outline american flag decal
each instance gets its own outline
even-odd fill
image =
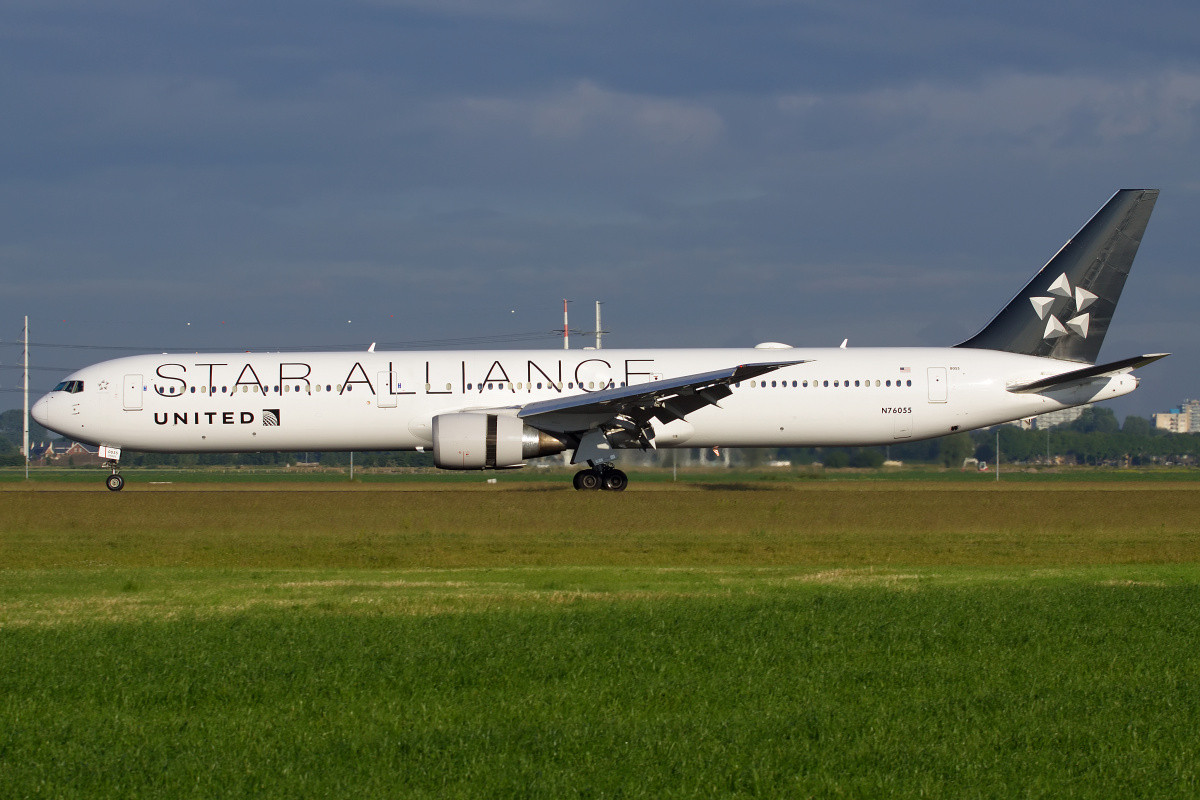
[[[905,373],[911,372],[911,368],[909,367],[900,367],[900,372]]]

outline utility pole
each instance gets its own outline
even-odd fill
[[[29,481],[29,465],[30,459],[29,436],[29,330],[28,317],[27,314],[24,318],[24,386],[23,395],[24,399],[23,408],[23,452],[25,460],[25,480]]]
[[[1000,480],[1000,434],[999,427],[997,427],[996,434],[996,450],[995,473],[995,478],[997,482]]]
[[[563,298],[563,311],[564,315],[563,336],[564,350],[569,349],[569,337],[568,314],[568,306],[569,300]]]
[[[603,333],[601,325],[601,301],[596,301],[595,306],[595,329],[596,343],[595,348],[598,350],[602,349],[602,333]]]

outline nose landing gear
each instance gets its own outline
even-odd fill
[[[119,472],[117,462],[113,461],[108,461],[103,466],[111,469],[111,475],[105,479],[106,487],[111,491],[121,491],[124,485],[124,481]]]

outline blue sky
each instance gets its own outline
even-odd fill
[[[768,340],[810,345],[950,345],[979,329],[1117,188],[1158,187],[1162,194],[1101,358],[1167,350],[1177,355],[1144,371],[1140,392],[1113,404],[1119,414],[1148,414],[1200,393],[1200,279],[1194,266],[1200,201],[1200,11],[1195,3],[1002,3],[976,9],[953,3],[740,2],[586,3],[533,0],[394,0],[290,3],[70,2],[11,0],[0,9],[0,390],[17,387],[21,316],[30,314],[34,341],[163,349],[363,344],[551,331],[561,324],[561,298],[575,299],[574,327],[591,329],[592,301],[603,300],[608,346],[740,346]],[[36,347],[35,365],[73,367],[119,352]],[[36,372],[35,388],[48,388],[60,375]],[[1,392],[0,406],[18,406],[19,394]]]

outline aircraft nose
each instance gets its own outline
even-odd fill
[[[39,399],[30,410],[31,415],[36,422],[44,427],[51,428],[51,417],[50,413],[51,405],[51,398],[47,395]]]

